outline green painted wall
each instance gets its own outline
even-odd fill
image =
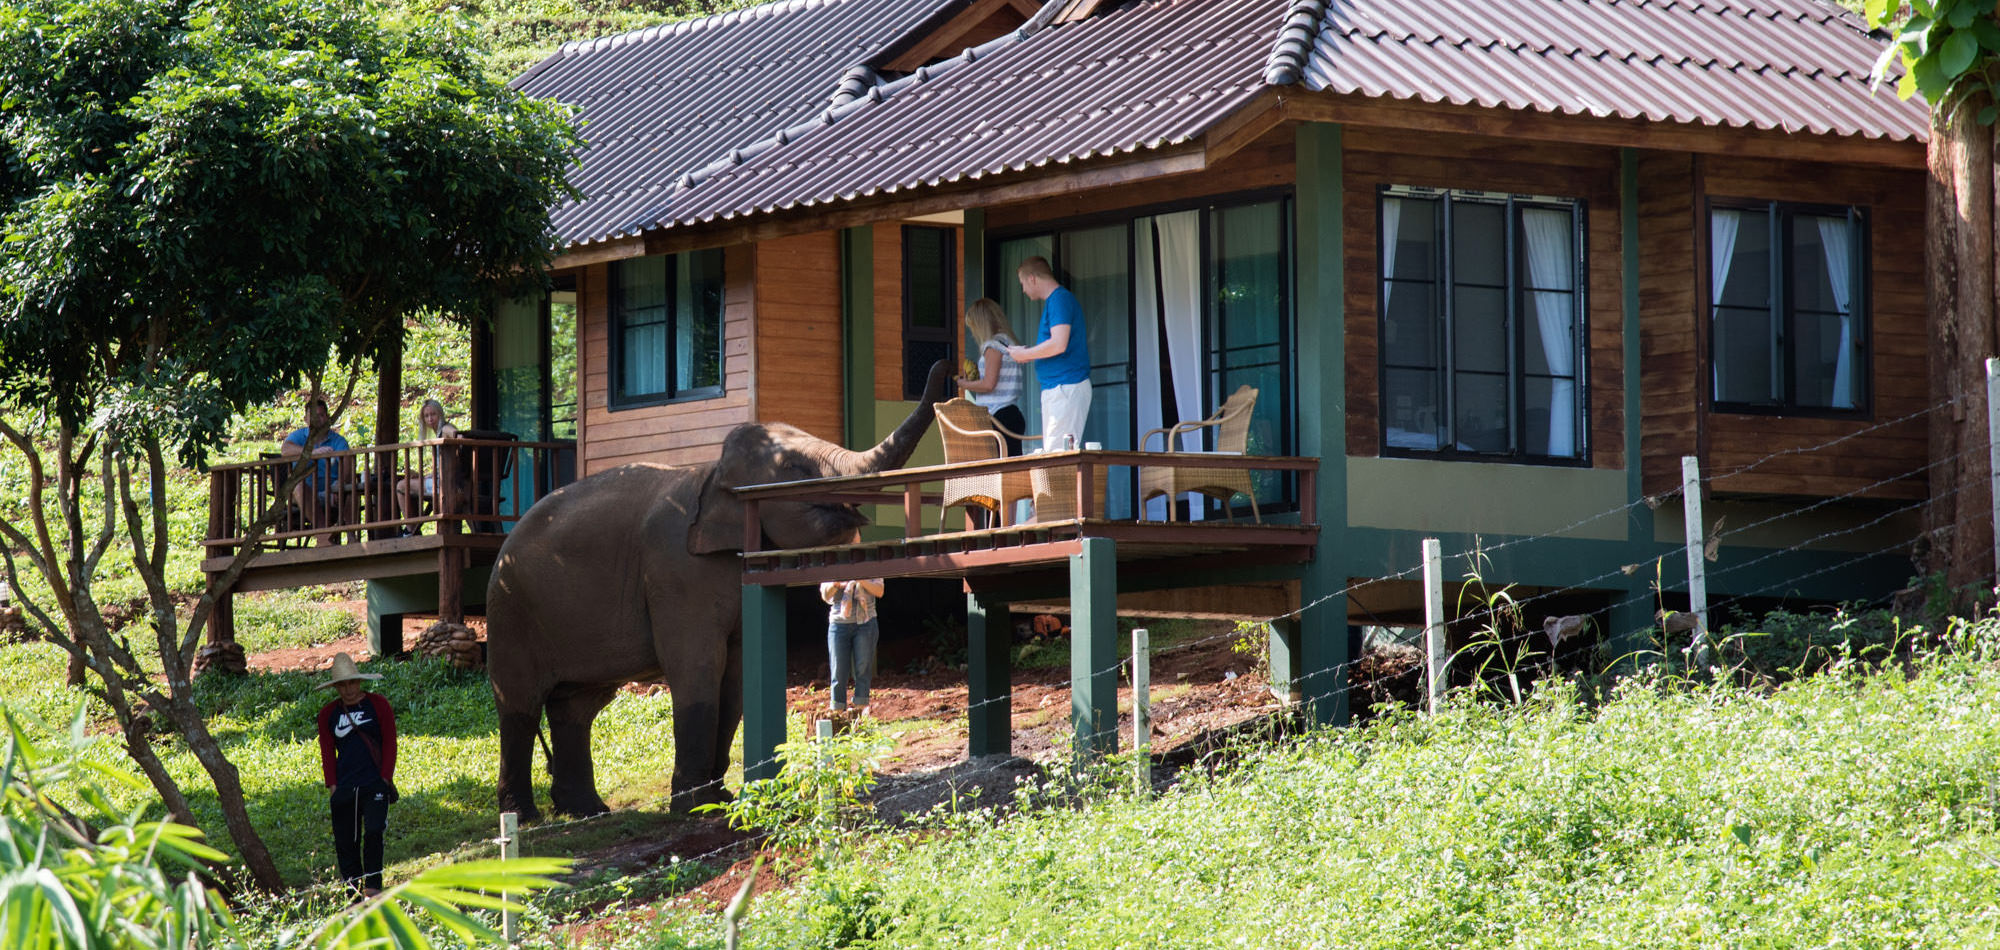
[[[1401,529],[1415,532],[1520,535],[1554,534],[1563,537],[1623,541],[1629,536],[1626,514],[1628,483],[1626,471],[1408,459],[1351,457],[1346,460],[1349,524],[1358,527]]]
[[[861,226],[840,231],[842,298],[843,408],[844,434],[849,448],[857,448],[875,441],[866,427],[873,419],[874,337],[872,227]]]

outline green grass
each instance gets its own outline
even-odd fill
[[[1766,693],[1726,687],[1667,689],[1631,682],[1594,710],[1564,691],[1548,690],[1524,709],[1461,705],[1434,719],[1407,715],[1258,752],[1213,778],[1196,777],[1152,803],[1114,796],[1086,809],[1050,807],[1011,821],[969,819],[946,836],[889,843],[867,858],[762,905],[746,946],[832,946],[864,933],[881,947],[1635,947],[1797,946],[1962,947],[2000,943],[2000,791],[2000,670],[1948,659],[1919,674],[1822,675]],[[622,947],[713,945],[713,924],[689,918]]]

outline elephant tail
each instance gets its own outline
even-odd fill
[[[546,736],[546,732],[538,717],[536,725],[536,736],[539,741],[546,760],[553,763],[553,753],[548,740]]]

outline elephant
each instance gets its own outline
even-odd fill
[[[744,423],[727,434],[716,462],[692,465],[628,464],[576,481],[541,498],[524,515],[498,551],[488,590],[488,666],[500,734],[499,806],[529,821],[539,817],[531,783],[532,748],[545,711],[552,807],[559,813],[586,817],[609,810],[597,792],[590,743],[591,723],[623,684],[665,676],[673,704],[674,738],[671,809],[678,811],[730,800],[722,782],[743,711],[741,599],[744,511],[731,489],[746,485],[878,472],[902,467],[927,429],[948,384],[949,366],[934,364],[921,403],[881,442],[868,451],[849,450],[782,423]],[[766,547],[785,549],[842,543],[867,521],[854,505],[768,502],[758,506]]]

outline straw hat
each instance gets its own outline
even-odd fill
[[[348,680],[378,680],[382,678],[381,674],[359,672],[354,661],[349,654],[342,652],[335,655],[331,668],[331,677],[314,688],[323,689]]]

